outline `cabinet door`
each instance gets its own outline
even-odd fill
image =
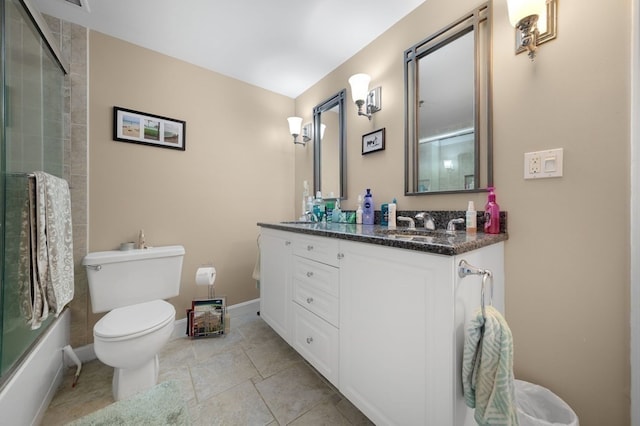
[[[260,244],[260,315],[276,332],[288,342],[290,342],[291,306],[291,285],[292,243],[291,234],[267,229],[261,231]]]
[[[340,263],[340,391],[376,424],[397,425],[427,425],[440,426],[453,424],[454,378],[454,331],[453,270],[451,257],[441,256],[352,242],[341,242],[341,251],[344,256]]]
[[[326,378],[334,385],[338,386],[339,377],[338,373],[339,369],[339,333],[338,329],[299,305],[293,303],[294,315],[292,335],[293,347]]]

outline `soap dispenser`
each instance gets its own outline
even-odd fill
[[[334,223],[339,223],[341,220],[341,214],[342,214],[340,206],[340,199],[336,199],[334,208],[332,211],[332,218],[331,222]]]
[[[326,220],[325,215],[325,203],[322,197],[321,191],[317,191],[313,209],[316,216],[319,222]]]
[[[500,233],[500,210],[499,206],[496,202],[496,196],[494,191],[494,187],[489,187],[488,203],[485,206],[485,222],[484,227],[485,233],[490,234],[496,234]]]

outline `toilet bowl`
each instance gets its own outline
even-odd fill
[[[170,338],[174,330],[175,308],[163,299],[177,296],[179,292],[182,262],[185,251],[182,246],[167,246],[141,250],[113,251],[90,253],[82,260],[86,267],[93,312],[108,312],[95,325],[93,330],[94,348],[97,358],[105,364],[114,367],[113,384],[113,396],[116,401],[153,387],[157,383],[159,370],[158,353]]]
[[[104,364],[114,367],[113,386],[113,394],[115,400],[123,399],[153,386],[157,383],[159,368],[157,354],[169,339],[173,331],[175,316],[175,310],[172,305],[162,300],[155,300],[112,310],[94,325],[94,348],[96,355]]]

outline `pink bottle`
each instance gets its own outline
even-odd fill
[[[496,197],[494,191],[494,187],[489,187],[488,203],[485,206],[485,222],[484,227],[485,233],[490,234],[496,234],[500,233],[500,211],[499,206],[496,202]]]

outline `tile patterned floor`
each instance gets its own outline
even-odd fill
[[[172,339],[160,354],[160,381],[174,380],[180,383],[193,425],[263,425],[274,426],[333,425],[373,425],[367,418],[311,367],[258,316],[248,315],[232,319],[230,334],[224,336],[192,340],[186,337]],[[75,367],[68,370],[63,383],[46,411],[42,426],[61,425],[113,403],[111,385],[112,369],[96,360],[84,364],[78,385],[71,387]]]

